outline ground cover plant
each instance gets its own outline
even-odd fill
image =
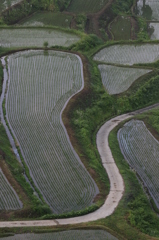
[[[96,12],[102,9],[103,6],[104,8],[104,4],[105,6],[107,2],[108,4],[108,0],[72,0],[68,8],[67,7],[67,11],[77,13],[89,13]]]
[[[130,68],[118,67],[109,65],[101,64],[102,65],[98,65],[98,67],[100,71],[103,85],[105,87],[109,94],[118,94],[125,91],[130,87],[133,82],[141,76],[151,71],[151,70],[142,69],[136,68]]]
[[[109,29],[111,30],[113,37],[114,40],[130,40],[131,38],[131,23],[130,18],[122,16],[120,16],[116,18],[110,25]]]
[[[92,204],[94,198],[98,192],[96,185],[81,163],[77,155],[70,144],[66,131],[61,120],[61,112],[69,98],[83,87],[82,65],[78,57],[72,54],[49,51],[47,52],[40,51],[38,52],[32,51],[30,52],[18,53],[9,57],[9,74],[10,72],[9,88],[7,96],[6,108],[7,118],[18,142],[25,161],[29,168],[30,173],[36,185],[40,190],[53,212],[57,214],[80,210]]]
[[[0,210],[17,210],[21,208],[22,208],[22,204],[19,199],[16,193],[7,180],[2,171],[0,167],[0,196],[1,194],[0,201]]]
[[[158,177],[159,175],[158,170],[158,166],[159,144],[156,140],[148,130],[142,121],[136,120],[132,120],[124,125],[120,130],[118,133],[118,139],[120,147],[125,159],[127,160],[130,165],[138,174],[144,183],[151,195],[158,208],[159,208],[159,194]]]
[[[47,29],[23,28],[19,29],[13,28],[15,29],[0,29],[0,46],[3,47],[29,47],[43,47],[43,43],[46,41],[48,42],[49,46],[61,45],[62,46],[69,46],[74,43],[78,41],[79,41],[80,37],[74,34],[60,31],[59,30],[51,29]]]
[[[116,240],[118,239],[107,232],[103,230],[70,230],[72,231],[67,231],[51,233],[47,233],[35,234],[34,233],[30,234],[23,234],[15,235],[10,237],[6,237],[0,238],[2,240],[45,240],[45,239],[49,240],[56,239],[56,240],[75,239],[80,240],[81,238],[85,240]]]
[[[72,17],[72,16],[67,14],[56,12],[58,13],[50,12],[38,12],[36,13],[35,13],[28,18],[22,19],[24,20],[20,21],[21,22],[17,24],[21,25],[26,26],[39,26],[50,25],[65,28],[70,28]]]
[[[114,63],[127,65],[131,65],[139,63],[149,63],[157,61],[159,58],[158,52],[159,50],[159,45],[157,44],[145,44],[141,45],[116,45],[107,47],[103,49],[96,53],[93,59],[97,61],[101,61],[107,63]]]

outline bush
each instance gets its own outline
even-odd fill
[[[91,35],[86,35],[77,43],[73,45],[72,44],[71,50],[76,51],[81,51],[85,52],[91,50],[89,49],[93,49],[93,48],[102,44],[103,44],[103,41],[95,35],[93,34],[89,34]]]

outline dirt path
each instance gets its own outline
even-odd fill
[[[93,27],[93,30],[96,35],[100,37],[101,37],[101,33],[99,29],[99,19],[104,13],[112,4],[114,1],[115,0],[109,0],[108,2],[101,10],[96,13],[92,13],[87,15],[88,19],[90,20]]]
[[[101,157],[102,163],[108,175],[110,182],[110,191],[107,197],[103,206],[96,211],[92,213],[83,216],[65,219],[47,220],[22,221],[4,222],[0,222],[0,228],[8,227],[10,228],[14,227],[45,226],[51,226],[64,225],[81,223],[93,221],[106,217],[112,214],[118,205],[122,197],[124,190],[124,183],[121,174],[120,174],[112,155],[111,151],[109,147],[108,138],[110,132],[114,128],[121,122],[127,119],[132,117],[137,114],[142,113],[149,110],[159,106],[159,102],[158,104],[153,105],[146,108],[135,111],[131,113],[121,115],[114,118],[106,122],[100,129],[97,134],[96,143],[97,141],[97,147]]]

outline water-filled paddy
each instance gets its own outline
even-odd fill
[[[81,162],[78,156],[70,143],[69,138],[61,118],[62,111],[69,98],[79,91],[83,88],[83,70],[81,61],[79,57],[73,54],[50,51],[45,52],[41,51],[27,51],[14,54],[9,57],[9,70],[10,76],[6,104],[6,108],[7,118],[13,133],[19,145],[25,161],[29,169],[35,184],[42,193],[44,198],[54,212],[59,214],[61,213],[80,210],[91,205],[95,196],[99,193],[97,186]]]
[[[109,94],[116,94],[121,93],[125,91],[130,87],[133,82],[141,76],[151,71],[149,70],[133,68],[126,68],[113,66],[107,65],[101,64],[103,65],[99,65],[98,67],[100,71],[102,79],[102,82]]]
[[[0,46],[5,47],[24,47],[28,46],[33,47],[43,47],[43,43],[47,41],[49,45],[47,46],[53,46],[57,45],[62,46],[69,46],[74,43],[78,41],[80,39],[77,35],[51,29],[26,28],[22,29],[15,28],[13,29],[0,29]]]
[[[148,189],[156,204],[159,209],[159,143],[148,130],[143,122],[138,120],[132,120],[127,123],[119,130],[118,135],[118,139],[120,147],[125,159],[126,159],[132,168],[136,170],[145,185]]]
[[[108,63],[113,63],[127,65],[131,65],[139,63],[150,63],[159,60],[159,44],[149,44],[135,45],[129,44],[131,45],[115,45],[102,49],[94,55],[94,60],[103,62]]]

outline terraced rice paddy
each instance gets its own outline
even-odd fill
[[[138,120],[132,120],[127,123],[119,130],[118,135],[118,139],[120,147],[125,159],[126,159],[132,168],[136,170],[142,180],[149,191],[155,202],[157,207],[159,208],[159,143],[152,135],[148,130],[143,122]]]
[[[71,21],[72,17],[73,16],[61,13],[45,12],[38,12],[20,22],[20,25],[27,26],[41,26],[50,25],[60,27],[66,28],[70,28]]]
[[[23,47],[27,46],[34,47],[43,47],[44,42],[47,41],[50,47],[51,46],[56,46],[54,45],[63,46],[69,46],[74,43],[78,41],[80,39],[77,35],[64,32],[56,30],[50,29],[41,29],[35,28],[37,29],[31,28],[33,29],[22,28],[24,29],[0,29],[0,46],[5,47]]]
[[[9,72],[10,78],[6,104],[7,118],[13,132],[16,137],[21,149],[24,158],[30,170],[30,173],[35,183],[43,195],[46,201],[54,212],[59,214],[61,213],[79,210],[89,206],[98,192],[98,188],[82,164],[78,156],[74,150],[69,140],[66,130],[63,125],[61,117],[61,113],[69,98],[83,88],[83,73],[82,64],[80,58],[73,54],[50,51],[46,54],[42,51],[26,51],[9,56]]]
[[[1,12],[7,8],[23,0],[0,0],[0,12]]]
[[[157,23],[150,23],[149,26],[150,27],[149,30],[151,40],[158,40],[159,38],[159,22]]]
[[[77,13],[83,13],[96,12],[103,8],[109,1],[110,0],[72,0],[67,10],[67,11]]]
[[[157,0],[138,0],[137,5],[137,9],[136,13],[141,16],[142,16],[148,20],[159,20],[159,1]]]
[[[107,232],[102,230],[72,230],[70,231],[58,232],[52,233],[34,234],[21,234],[9,237],[5,237],[0,239],[3,240],[53,240],[51,239],[58,240],[82,240],[80,239],[87,240],[116,240],[118,239]]]
[[[131,86],[133,82],[139,78],[141,76],[151,71],[149,70],[133,68],[126,68],[113,66],[107,65],[101,64],[103,65],[98,65],[98,67],[100,71],[102,79],[102,82],[109,94],[116,94],[121,93],[125,91]]]
[[[4,175],[1,169],[0,170],[0,210],[17,210],[21,208],[22,208],[22,204],[19,199],[16,193],[9,183],[5,176]]]
[[[104,48],[97,53],[95,55],[93,59],[97,61],[99,61],[107,63],[111,63],[127,65],[131,65],[139,63],[150,63],[159,60],[159,44],[145,44],[141,45],[116,45]]]
[[[116,18],[112,23],[110,27],[110,29],[113,35],[115,41],[116,40],[127,40],[131,39],[131,23],[130,18],[127,18],[123,16],[120,16]]]

